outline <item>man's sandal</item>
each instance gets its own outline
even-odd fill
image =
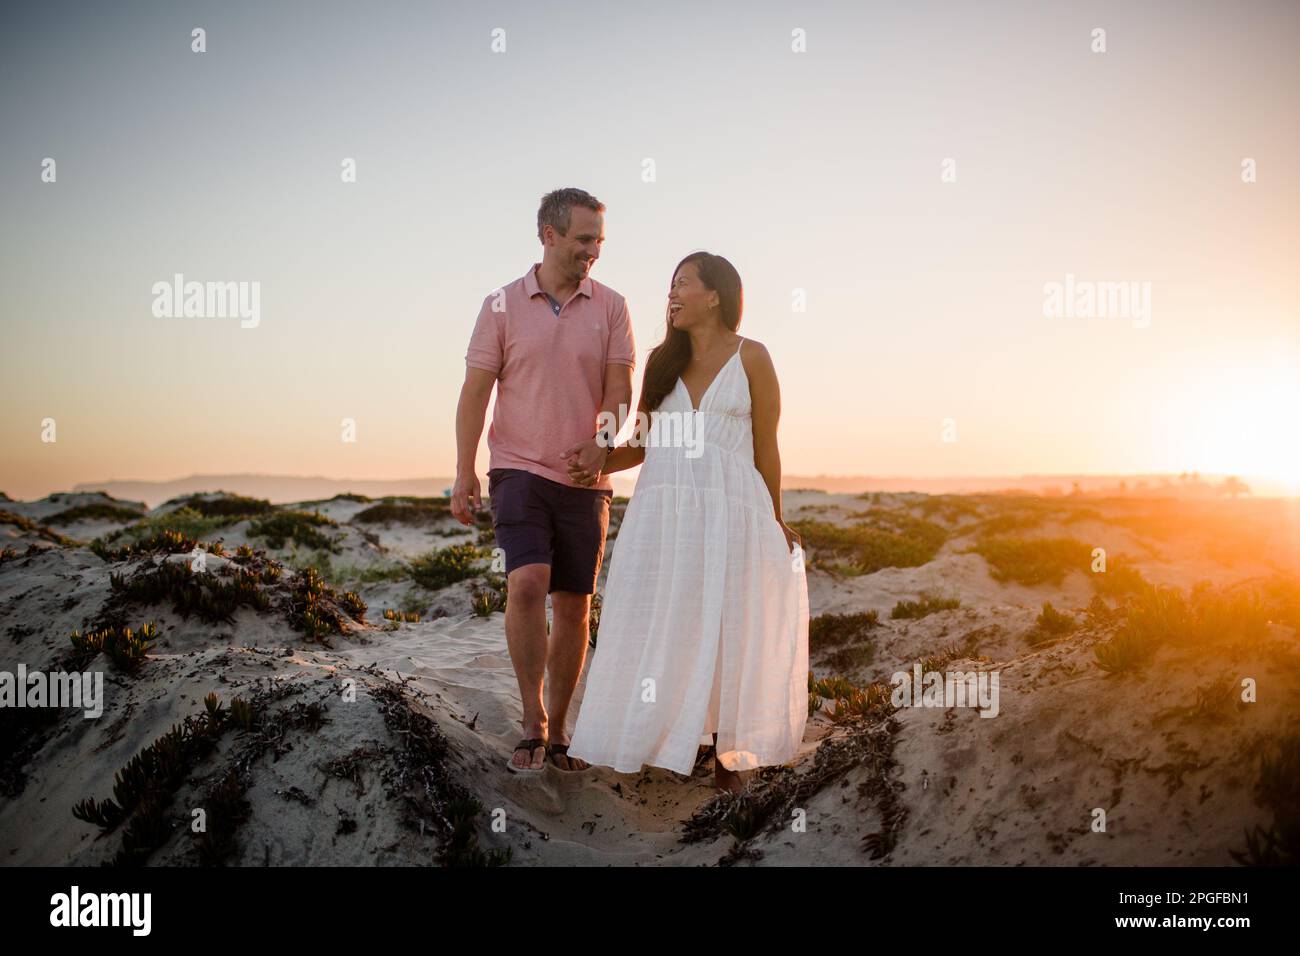
[[[553,765],[561,772],[566,773],[577,773],[582,771],[575,769],[561,767],[554,759],[556,755],[563,756],[571,761],[579,758],[569,758],[567,752],[569,748],[570,744],[557,744],[551,745],[547,744],[547,750],[548,758]]]
[[[547,744],[545,738],[526,738],[519,741],[506,765],[508,770],[521,774],[540,774],[545,768],[545,762],[542,767],[534,768],[530,766],[520,767],[513,763],[513,754],[523,750],[527,751],[529,763],[531,763],[533,751],[538,748],[547,749]]]

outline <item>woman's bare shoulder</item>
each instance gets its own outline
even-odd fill
[[[747,374],[752,375],[756,373],[774,373],[773,363],[767,348],[759,341],[745,337],[740,347],[741,360]]]

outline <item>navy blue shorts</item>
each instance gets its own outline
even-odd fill
[[[505,551],[507,573],[527,564],[542,563],[551,566],[549,591],[593,594],[603,557],[612,491],[568,486],[522,469],[489,469],[488,495],[497,545]]]

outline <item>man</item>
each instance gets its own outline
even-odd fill
[[[603,204],[582,189],[559,189],[544,196],[536,219],[544,256],[525,275],[485,298],[466,353],[467,370],[457,409],[457,470],[451,496],[452,515],[467,526],[482,500],[474,462],[493,385],[498,393],[489,434],[489,497],[497,543],[505,552],[508,597],[505,621],[507,640],[523,703],[523,735],[507,766],[517,772],[541,772],[548,756],[560,770],[586,770],[587,762],[568,758],[567,710],[582,670],[589,637],[588,613],[604,551],[612,484],[600,471],[615,436],[597,434],[597,421],[603,411],[617,416],[630,405],[635,348],[626,299],[588,276],[604,241]],[[577,484],[570,476],[570,466],[599,476],[595,483]],[[550,593],[553,623],[548,644],[544,603]]]

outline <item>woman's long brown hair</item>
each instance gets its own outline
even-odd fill
[[[673,328],[670,315],[665,316],[666,332],[664,340],[652,350],[647,361],[642,390],[642,400],[647,411],[654,411],[675,387],[678,378],[687,366],[692,356],[691,342],[688,332]],[[726,258],[701,251],[687,255],[672,272],[673,279],[685,263],[695,263],[701,279],[707,289],[718,293],[722,323],[734,332],[738,329],[743,309],[743,290],[739,273]]]

